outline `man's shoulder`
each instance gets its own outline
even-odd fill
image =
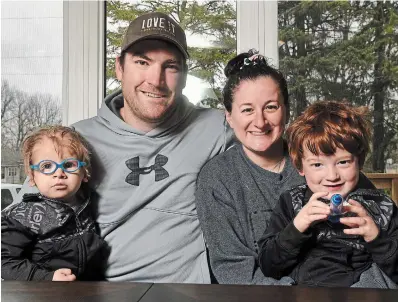
[[[224,117],[224,111],[220,109],[211,108],[207,108],[196,106],[194,106],[193,109],[194,110],[200,114],[205,115],[211,117],[211,116],[218,117]]]
[[[199,142],[201,142],[212,148],[216,149],[222,152],[233,144],[233,131],[228,125],[223,111],[219,109],[193,107],[189,116],[185,121],[184,126],[186,131],[190,133],[191,137],[195,136]]]
[[[225,125],[226,121],[225,119],[225,115],[223,111],[219,109],[208,108],[204,108],[195,106],[193,109],[193,111],[196,117],[198,117],[194,120],[201,123],[206,123],[210,126],[223,125],[221,126]]]
[[[98,116],[95,116],[93,117],[81,120],[72,124],[71,127],[75,128],[78,132],[85,132],[85,130],[90,129],[87,127],[90,127],[98,123]]]
[[[79,121],[71,125],[74,129],[82,135],[90,144],[94,142],[92,141],[96,141],[101,137],[106,137],[106,135],[103,128],[103,124],[98,116],[97,116],[90,118]]]

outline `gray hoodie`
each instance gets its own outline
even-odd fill
[[[106,278],[111,281],[170,282],[209,283],[210,279],[203,237],[198,221],[194,196],[197,176],[201,168],[207,160],[224,151],[231,141],[231,131],[227,130],[227,125],[222,111],[195,107],[184,98],[180,99],[178,105],[169,119],[148,133],[141,132],[133,128],[122,120],[119,112],[123,104],[123,97],[120,91],[106,97],[97,117],[81,121],[73,125],[87,140],[93,148],[92,165],[92,175],[89,184],[96,194],[92,199],[101,236],[107,241],[111,249],[106,272]]]

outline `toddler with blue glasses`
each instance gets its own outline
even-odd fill
[[[101,279],[101,271],[104,256],[105,246],[104,242],[95,231],[95,226],[90,212],[88,187],[84,188],[90,176],[90,159],[87,145],[82,136],[71,128],[62,126],[48,126],[40,129],[26,138],[23,144],[23,153],[25,169],[29,179],[29,185],[37,187],[39,194],[25,194],[20,203],[11,206],[2,211],[1,226],[1,266],[2,280],[48,280],[57,281],[96,280]]]

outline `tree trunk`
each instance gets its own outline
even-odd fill
[[[386,88],[382,69],[384,57],[385,42],[382,42],[383,37],[382,36],[383,11],[382,2],[378,2],[375,11],[374,20],[379,20],[379,21],[375,29],[375,43],[380,43],[375,47],[376,60],[374,67],[374,80],[372,84],[372,93],[374,100],[373,120],[374,124],[373,135],[373,143],[372,166],[373,172],[384,172],[385,168],[384,152],[384,148],[383,148],[385,136],[384,121],[384,102],[386,94]]]
[[[296,101],[296,106],[294,114],[296,117],[300,116],[307,106],[306,93],[305,87],[303,85],[299,85],[294,93]],[[306,29],[305,28],[305,23],[304,14],[300,12],[295,14],[296,28],[305,33]],[[304,57],[308,54],[307,53],[304,39],[300,38],[297,42],[297,58]],[[305,65],[298,69],[298,76],[301,80],[296,83],[302,82],[302,79],[306,79]]]

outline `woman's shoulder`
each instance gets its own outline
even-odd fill
[[[214,157],[207,162],[202,168],[199,174],[198,179],[199,182],[212,182],[213,184],[217,182],[219,183],[228,180],[228,183],[232,183],[239,171],[237,171],[242,164],[238,150],[237,151],[238,146],[234,145],[224,152]]]
[[[224,152],[217,155],[211,159],[207,162],[206,162],[201,171],[201,173],[216,173],[220,171],[230,171],[234,169],[235,169],[237,161],[238,161],[239,153],[237,149],[239,147],[236,145],[234,145]]]

